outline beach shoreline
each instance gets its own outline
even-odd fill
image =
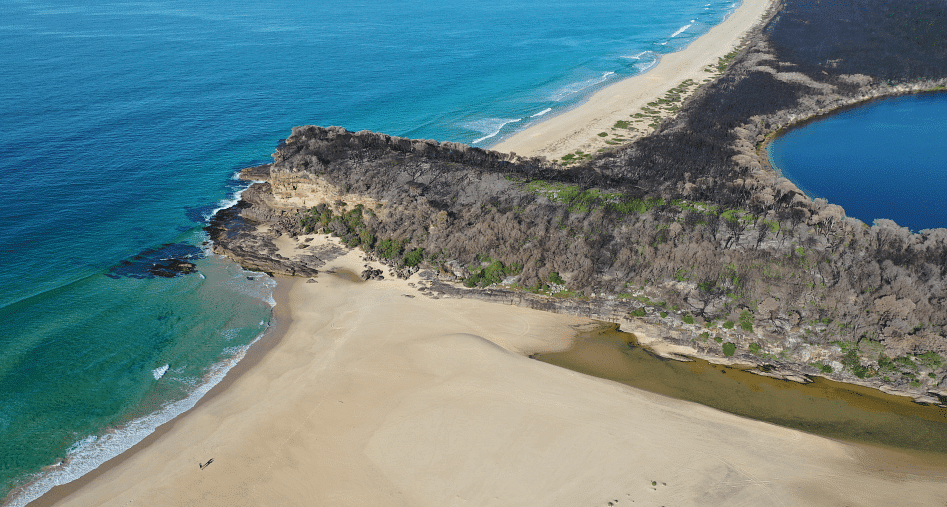
[[[616,145],[605,142],[616,137],[627,143],[650,133],[654,129],[641,125],[635,129],[615,126],[618,121],[644,123],[640,116],[642,110],[685,83],[692,83],[685,88],[702,84],[719,75],[720,71],[709,71],[723,58],[740,46],[745,35],[763,21],[775,6],[775,0],[745,0],[721,23],[713,27],[680,51],[662,55],[658,64],[643,73],[623,79],[596,92],[581,104],[518,132],[490,146],[491,150],[513,153],[522,156],[542,156],[554,161],[579,151],[588,156]]]
[[[199,502],[203,505],[507,505],[614,504],[761,505],[780,498],[784,505],[836,505],[841,498],[853,505],[872,505],[875,500],[919,505],[947,492],[947,487],[930,476],[862,464],[859,450],[842,443],[637,390],[529,359],[532,352],[563,350],[572,344],[577,333],[599,325],[598,321],[485,302],[424,295],[419,279],[355,282],[352,277],[368,262],[359,250],[351,250],[328,263],[316,279],[281,279],[276,295],[280,315],[271,333],[213,393],[130,451],[81,480],[53,490],[32,505],[181,505]],[[280,238],[281,256],[308,242],[332,242],[335,238]],[[193,466],[214,459],[205,469]]]
[[[244,357],[231,368],[223,378],[195,403],[194,407],[178,415],[166,423],[158,426],[156,430],[127,450],[112,458],[88,473],[70,482],[56,486],[28,504],[32,507],[41,507],[55,505],[81,488],[91,483],[113,468],[120,465],[129,458],[145,449],[173,429],[176,422],[190,412],[198,409],[228,389],[237,380],[257,365],[267,352],[280,342],[291,322],[290,315],[286,304],[280,305],[279,301],[285,301],[294,281],[287,277],[276,277],[277,284],[273,291],[273,298],[278,302],[272,311],[271,324],[259,339],[248,348]]]
[[[418,354],[392,352],[400,362],[384,372],[367,368],[354,352],[374,357],[373,347],[347,348],[353,336],[368,342],[374,331],[403,328],[407,313],[385,310],[398,318],[386,320],[361,308],[367,296],[379,299],[379,309],[392,302],[416,304],[416,316],[429,318],[453,303],[429,299],[404,280],[357,283],[327,275],[315,280],[281,278],[275,294],[274,325],[235,368],[189,411],[173,419],[137,445],[81,479],[54,489],[30,505],[81,505],[135,502],[163,505],[186,503],[258,505],[274,498],[290,503],[403,505],[484,504],[528,504],[605,501],[613,496],[670,495],[644,498],[695,506],[718,501],[751,506],[783,498],[791,505],[830,505],[844,500],[856,505],[871,505],[875,495],[888,501],[909,500],[919,505],[946,492],[926,477],[873,475],[853,457],[857,453],[844,444],[765,425],[660,398],[622,391],[611,383],[572,373],[537,368],[522,360],[532,352],[561,349],[571,343],[578,321],[568,317],[480,302],[456,301],[470,312],[461,321],[466,331],[433,326],[429,337],[400,337],[396,344]],[[629,472],[633,480],[610,471],[598,478],[570,464],[577,456],[542,453],[549,439],[561,446],[586,447],[577,463],[621,469],[623,457],[647,461],[672,449],[661,468],[650,475],[671,475],[680,467],[696,473],[673,476],[689,483],[683,490],[661,490],[669,482],[648,480],[640,469]],[[373,427],[362,426],[354,437],[346,426],[313,420],[304,401],[318,399],[321,408],[332,394],[340,405],[355,403],[362,419],[335,407],[333,413],[349,423],[370,420]],[[582,418],[584,410],[605,418],[605,433],[589,437],[579,431],[537,439],[530,432],[550,419],[587,428],[603,421]],[[457,402],[456,389],[505,410],[506,422],[529,422],[506,435],[473,405]],[[188,452],[212,448],[223,450],[211,467],[185,473],[162,465],[170,454],[186,467]],[[517,312],[533,312],[522,334],[487,336],[475,321],[492,318],[495,329]],[[305,355],[305,337],[316,338],[348,330],[352,336],[344,343]],[[476,389],[503,378],[502,373],[510,374],[512,391],[528,385],[540,399],[506,398],[498,383],[485,393]],[[443,363],[466,370],[465,384],[448,388],[426,381],[452,378]],[[790,459],[764,463],[744,449],[765,456],[774,449],[759,443],[771,437]],[[271,382],[282,378],[295,389],[287,400],[281,390],[244,389],[248,384]],[[358,272],[363,260],[356,250],[329,268]],[[531,327],[556,320],[555,338],[526,335]],[[483,480],[477,485],[436,474],[447,469]],[[400,398],[397,405],[370,389],[392,377],[397,379],[382,392]],[[242,442],[233,435],[252,437],[269,428],[295,430]],[[849,480],[841,486],[811,478],[819,471]],[[729,429],[721,447],[707,445],[716,435],[706,427]],[[474,471],[493,467],[515,478],[475,476]],[[517,472],[522,465],[547,471],[557,480]],[[191,474],[212,473],[224,466],[229,476],[195,480]],[[312,457],[325,451],[328,441],[331,455],[350,467]],[[630,420],[635,436],[618,437],[620,446],[609,448]],[[341,293],[346,301],[308,305],[315,298],[334,298]],[[427,433],[404,426],[407,417],[416,417]],[[895,486],[906,480],[916,489],[903,497]],[[316,379],[329,380],[329,391],[314,399],[305,390],[320,392],[325,386]],[[285,411],[266,414],[259,404],[279,405]],[[518,453],[497,461],[495,453],[513,447]],[[694,447],[704,460],[692,466],[688,454]],[[418,450],[439,467],[411,459]],[[457,458],[480,445],[495,451],[491,456],[479,451]],[[427,438],[441,430],[450,436],[434,442]],[[565,405],[572,407],[571,418],[555,411]],[[328,477],[314,486],[306,480],[316,475]],[[343,375],[340,380],[323,374],[327,369]],[[539,412],[521,413],[523,406],[541,408]],[[493,362],[503,363],[508,368],[492,371]],[[444,483],[424,482],[432,474]],[[593,400],[583,399],[589,389],[596,393]],[[469,435],[486,426],[489,434]],[[284,237],[284,250],[296,247]],[[476,444],[467,449],[452,440]],[[486,360],[472,363],[463,354]],[[372,318],[385,323],[365,327]],[[673,415],[670,421],[649,414]],[[640,438],[658,441],[641,446]],[[717,496],[696,496],[706,490]],[[303,429],[317,435],[307,439]],[[593,484],[591,493],[581,487]],[[241,425],[240,418],[255,422]],[[538,154],[515,150],[520,155]]]

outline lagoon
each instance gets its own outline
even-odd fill
[[[698,403],[731,413],[835,439],[878,447],[908,451],[930,465],[947,466],[947,408],[914,403],[910,398],[888,394],[871,388],[814,377],[806,384],[773,378],[752,373],[744,367],[714,364],[700,359],[681,361],[664,358],[639,345],[634,334],[622,332],[612,325],[581,335],[568,351],[534,355],[538,360],[582,373],[611,380],[666,396]]]
[[[790,130],[769,144],[768,153],[771,164],[812,198],[823,198],[844,208],[847,215],[871,224],[875,219],[889,219],[916,232],[923,229],[947,227],[947,143],[947,93],[928,93],[875,101],[808,122]]]

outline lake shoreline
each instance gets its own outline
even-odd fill
[[[254,505],[266,500],[290,504],[405,505],[487,504],[498,499],[509,505],[572,503],[651,501],[697,506],[715,502],[749,506],[780,498],[784,505],[836,505],[840,497],[854,505],[900,500],[922,504],[947,494],[947,486],[912,469],[904,472],[854,459],[862,452],[849,445],[633,389],[528,359],[529,354],[566,349],[578,333],[600,325],[587,319],[477,301],[442,298],[421,288],[423,279],[356,282],[351,279],[365,264],[387,270],[354,249],[327,261],[315,279],[282,279],[276,306],[285,312],[253,365],[248,361],[239,374],[137,449],[59,498],[55,505],[119,505],[130,501],[156,505],[177,505],[200,501],[203,505]],[[277,237],[280,255],[288,257],[338,241],[324,236]],[[202,470],[192,466],[214,460]]]
[[[580,336],[567,351],[538,354],[536,359],[579,372],[611,380],[661,395],[703,404],[729,413],[786,427],[857,445],[910,454],[929,463],[935,462],[947,470],[947,439],[937,439],[947,428],[947,416],[942,408],[918,404],[910,398],[886,393],[874,388],[817,377],[807,378],[805,383],[765,375],[752,364],[720,364],[708,359],[662,354],[642,344],[635,335],[618,330],[616,324]]]

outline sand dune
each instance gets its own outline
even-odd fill
[[[91,478],[66,487],[40,500],[43,505],[61,497],[60,505],[228,505],[398,506],[521,505],[785,505],[933,505],[947,494],[947,485],[932,478],[872,470],[860,463],[858,451],[847,445],[633,389],[529,359],[523,354],[567,348],[577,330],[596,324],[583,319],[475,301],[427,298],[404,281],[353,282],[338,276],[320,275],[317,283],[284,279],[279,301],[285,330],[255,363],[222,390],[174,422],[171,428]],[[358,251],[332,262],[332,266],[357,270],[363,265]],[[215,460],[203,470],[197,465]]]
[[[46,494],[35,505],[258,506],[618,506],[798,506],[941,505],[947,493],[942,475],[903,471],[863,449],[637,390],[528,359],[528,353],[567,349],[578,330],[595,324],[588,320],[475,301],[427,298],[405,281],[388,280],[359,283],[324,273],[316,283],[282,278],[277,296],[279,325],[199,406],[165,426],[141,444],[90,475]],[[556,156],[578,148],[621,115],[654,98],[722,56],[763,13],[769,0],[748,0],[732,17],[680,53],[666,56],[655,70],[600,91],[586,105],[533,127],[494,147],[499,150]],[[359,272],[364,265],[359,252],[352,252],[327,266]],[[289,253],[295,245],[284,238],[280,246]]]

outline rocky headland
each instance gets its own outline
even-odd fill
[[[368,272],[363,278],[387,276],[414,277],[431,297],[470,297],[619,323],[622,329],[650,339],[655,350],[760,366],[760,373],[803,381],[812,374],[874,387],[931,403],[944,403],[947,390],[947,229],[912,232],[884,219],[870,225],[848,217],[840,206],[809,198],[766,163],[765,142],[786,127],[829,111],[879,97],[945,88],[947,81],[946,32],[935,27],[947,17],[943,2],[852,1],[843,6],[787,0],[726,65],[725,72],[696,91],[676,116],[666,119],[653,134],[568,168],[541,158],[524,158],[462,145],[311,126],[299,127],[278,147],[272,164],[244,170],[244,178],[257,181],[236,206],[218,213],[208,228],[217,252],[229,255],[248,268],[311,278],[338,251],[316,250],[290,260],[279,253],[276,241],[315,232],[331,234],[389,264],[389,273]]]

